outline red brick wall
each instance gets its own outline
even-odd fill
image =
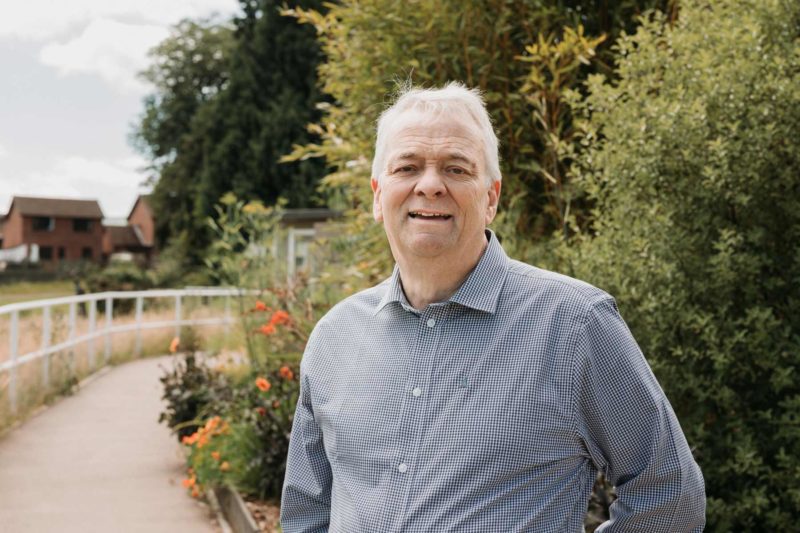
[[[84,247],[92,249],[92,261],[99,263],[102,259],[102,243],[103,231],[101,219],[91,219],[91,227],[89,232],[75,232],[73,228],[73,218],[55,218],[53,231],[33,231],[33,217],[25,216],[22,221],[22,243],[34,243],[40,245],[40,257],[41,255],[41,247],[48,246],[52,248],[52,264],[61,261],[78,261],[82,259],[82,251]],[[64,257],[59,259],[59,248],[64,248]]]
[[[13,208],[12,211],[8,213],[3,230],[3,248],[12,248],[23,244],[23,220],[18,210]]]
[[[135,206],[128,219],[128,223],[131,225],[138,225],[144,240],[143,244],[148,245],[154,245],[154,221],[152,213],[149,207],[145,201],[138,201]]]

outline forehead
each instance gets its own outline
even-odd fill
[[[389,158],[411,153],[418,153],[424,155],[444,151],[457,152],[464,156],[474,159],[483,159],[482,140],[479,128],[470,119],[448,114],[427,114],[417,111],[408,111],[399,115],[387,134],[386,143]]]

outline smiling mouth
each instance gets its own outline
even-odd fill
[[[437,213],[426,213],[410,211],[408,216],[415,219],[426,220],[448,220],[453,217],[449,214]]]

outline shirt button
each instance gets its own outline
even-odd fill
[[[414,397],[418,397],[421,396],[422,392],[420,388],[418,387],[417,387],[412,390],[412,393]]]
[[[401,473],[403,473],[407,472],[408,468],[408,466],[404,463],[400,463],[398,467],[398,471]]]
[[[433,318],[429,319],[428,318],[427,325],[429,328],[433,328],[435,326],[436,322]]]

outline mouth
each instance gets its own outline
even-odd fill
[[[431,211],[409,211],[409,217],[414,219],[423,220],[448,220],[453,217],[449,214],[437,212]]]

